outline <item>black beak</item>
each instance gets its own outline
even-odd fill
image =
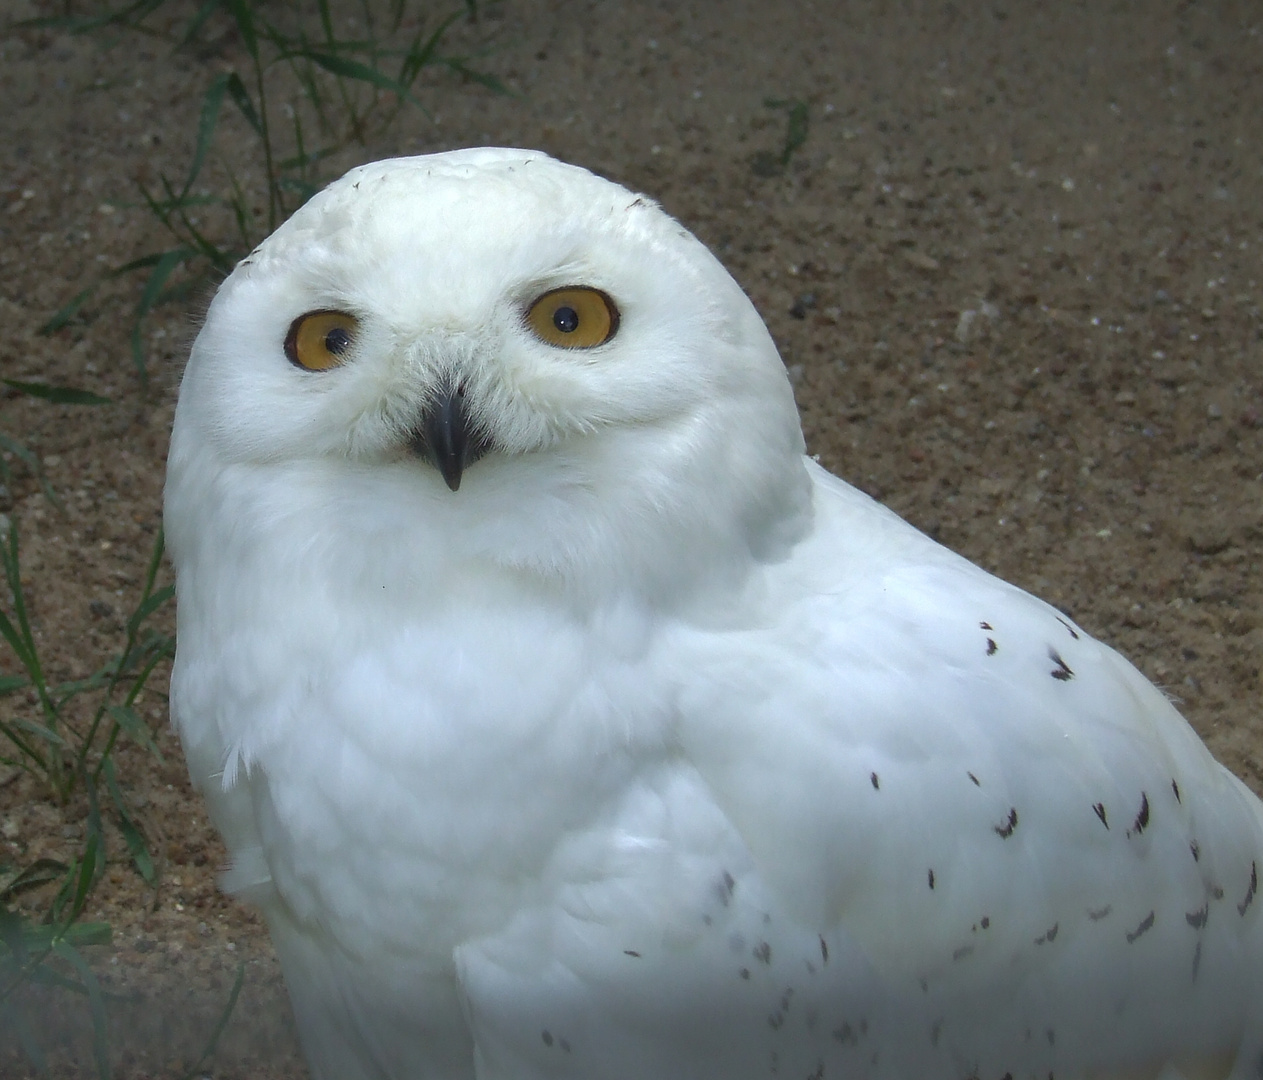
[[[463,385],[441,391],[430,404],[411,442],[413,450],[436,467],[451,491],[455,492],[459,489],[464,469],[486,453],[490,446],[490,441],[472,429],[465,403],[465,393]]]

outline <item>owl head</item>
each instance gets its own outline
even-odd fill
[[[372,163],[353,170],[309,201],[235,269],[219,288],[192,349],[180,393],[169,462],[168,520],[177,554],[231,527],[234,536],[300,515],[305,533],[359,531],[363,543],[386,543],[393,529],[436,558],[480,559],[554,576],[638,571],[663,585],[728,558],[771,558],[802,526],[810,501],[797,414],[783,365],[761,320],[742,291],[704,246],[648,198],[530,150],[476,149]]]

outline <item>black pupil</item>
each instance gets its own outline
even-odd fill
[[[579,326],[579,316],[575,309],[567,305],[563,305],[555,310],[552,318],[553,324],[559,332],[567,334],[574,332]]]
[[[347,331],[340,327],[335,327],[328,332],[324,340],[325,347],[331,354],[340,355],[351,345],[351,338]]]

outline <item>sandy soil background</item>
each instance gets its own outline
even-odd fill
[[[717,252],[769,322],[794,383],[810,448],[827,465],[967,557],[1061,606],[1172,693],[1218,757],[1262,791],[1263,373],[1260,369],[1263,173],[1263,12],[1252,2],[981,3],[631,2],[504,0],[452,28],[454,46],[488,49],[478,62],[515,92],[503,96],[447,73],[425,77],[418,92],[433,115],[407,109],[385,136],[327,162],[327,178],[364,159],[487,143],[538,147],[650,193]],[[38,452],[66,509],[54,508],[18,461],[0,509],[22,532],[25,581],[47,664],[56,678],[86,675],[116,649],[158,526],[166,442],[183,358],[205,300],[160,308],[144,327],[150,386],[142,393],[127,345],[141,278],[110,281],[63,331],[42,338],[37,327],[98,273],[165,245],[135,186],[184,175],[204,90],[216,73],[245,64],[242,42],[222,29],[199,49],[174,51],[165,40],[110,29],[86,36],[9,26],[0,41],[0,375],[88,388],[113,400],[97,408],[59,406],[0,390],[0,431]],[[115,942],[93,960],[113,993],[113,1055],[119,1076],[179,1077],[194,1063],[244,958],[245,988],[216,1057],[197,1076],[304,1076],[275,963],[259,921],[214,890],[222,855],[166,726],[163,675],[140,703],[165,757],[123,750],[119,770],[160,861],[161,887],[146,889],[118,844],[87,916],[112,922]],[[35,785],[0,768],[0,867],[78,851],[84,807],[55,807]],[[31,997],[57,1075],[91,1075],[85,1011],[76,999]],[[249,131],[235,119],[219,149],[257,198],[261,185]],[[780,174],[765,166],[785,145],[788,110],[765,101],[795,99],[807,105],[807,138]],[[0,1076],[28,1075],[11,1035],[0,1029]],[[60,12],[60,5],[8,0],[6,15],[19,19]],[[172,28],[196,9],[172,6]]]

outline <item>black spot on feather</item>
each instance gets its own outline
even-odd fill
[[[1141,805],[1131,828],[1126,835],[1129,837],[1133,835],[1141,835],[1149,824],[1150,818],[1150,805],[1146,793],[1142,791]]]
[[[998,646],[993,638],[987,637],[987,644],[986,655],[991,656],[995,654],[998,650]]]
[[[1074,640],[1079,640],[1080,636],[1071,624],[1064,619],[1057,617],[1057,621],[1061,623],[1067,630]]]
[[[981,629],[989,631],[993,630],[992,626],[989,622],[983,621],[979,624]]]
[[[1257,866],[1257,862],[1252,862],[1250,879],[1246,895],[1242,903],[1236,905],[1240,916],[1244,916],[1246,912],[1252,904],[1256,896],[1258,883]]]
[[[827,964],[829,959],[829,953],[827,944],[823,936],[819,936],[820,949],[823,963]]]
[[[1112,905],[1107,905],[1104,907],[1096,910],[1088,909],[1087,913],[1090,920],[1094,922],[1098,921],[1110,915],[1112,911]]]
[[[967,775],[974,785],[980,787],[980,782],[976,775],[972,771],[967,771]]]
[[[1177,802],[1182,803],[1182,800],[1179,786],[1176,780],[1173,778],[1171,782],[1172,789]]]
[[[624,950],[624,954],[630,957],[635,958],[640,958],[641,954],[637,951],[633,950]]]
[[[1056,938],[1059,932],[1059,922],[1047,930],[1045,933],[1035,940],[1035,945],[1041,945],[1053,942]]]
[[[1099,802],[1095,804],[1094,803],[1092,808],[1104,826],[1108,829],[1109,827],[1106,815],[1104,804]]]
[[[1075,677],[1073,672],[1055,649],[1049,648],[1049,657],[1057,666],[1049,673],[1053,678],[1062,681],[1069,681]]]
[[[935,874],[932,868],[928,872],[928,886],[931,891],[935,888]]]
[[[870,782],[874,790],[880,790],[880,785],[879,778],[877,772],[872,772],[870,775]]]
[[[1207,923],[1209,911],[1209,900],[1202,908],[1194,912],[1186,913],[1186,921],[1194,929],[1202,929]]]
[[[1150,930],[1153,926],[1155,922],[1155,912],[1152,910],[1138,926],[1135,931],[1126,934],[1126,939],[1128,944],[1132,944]]]
[[[1007,839],[1012,835],[1018,824],[1018,816],[1016,808],[1011,808],[1006,821],[999,825],[993,826],[994,831],[1003,839]]]

